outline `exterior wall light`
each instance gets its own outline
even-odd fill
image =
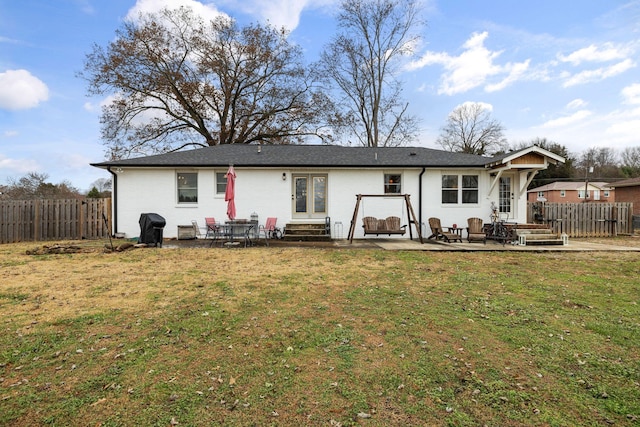
[[[282,180],[285,181],[286,181],[287,177],[286,172],[283,172],[282,175]]]

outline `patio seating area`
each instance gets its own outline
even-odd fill
[[[267,218],[266,223],[259,225],[257,219],[240,219],[228,220],[224,222],[217,222],[214,217],[207,217],[205,220],[205,226],[201,227],[196,219],[191,221],[190,232],[186,238],[178,238],[178,240],[193,240],[204,241],[210,247],[244,247],[255,246],[262,242],[265,246],[269,246],[269,241],[276,238],[281,235],[280,230],[276,227],[277,219],[273,217]],[[192,245],[186,246],[201,246],[192,242]],[[178,226],[183,228],[189,226]]]
[[[262,224],[258,224],[257,218],[229,220],[222,223],[216,222],[214,218],[206,218],[206,227],[200,228],[196,220],[192,221],[194,238],[190,240],[171,240],[167,242],[167,247],[219,247],[223,248],[264,246],[287,247],[306,247],[430,251],[493,251],[548,252],[629,251],[640,252],[640,237],[628,236],[630,244],[620,245],[616,238],[606,239],[596,242],[578,238],[570,240],[565,236],[550,234],[541,224],[523,224],[507,223],[509,233],[507,239],[499,239],[491,235],[491,228],[479,218],[469,218],[464,228],[458,226],[442,227],[439,218],[429,218],[432,235],[421,243],[419,239],[372,237],[358,239],[308,240],[282,239],[277,226],[277,218],[270,217]],[[377,233],[388,234],[386,230]],[[371,234],[377,234],[373,229]]]

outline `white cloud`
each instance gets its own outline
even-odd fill
[[[513,64],[509,63],[503,69],[509,73],[507,77],[500,82],[496,84],[489,84],[484,88],[488,92],[493,92],[501,90],[509,86],[513,83],[521,79],[529,68],[530,60],[526,60],[525,62]]]
[[[504,65],[497,65],[496,61],[503,51],[491,51],[483,45],[488,36],[488,32],[474,33],[463,45],[464,51],[458,56],[452,56],[444,52],[427,52],[420,59],[409,64],[407,69],[416,70],[431,65],[439,64],[445,68],[446,73],[442,75],[441,84],[438,90],[439,94],[452,95],[465,92],[469,90],[486,84],[485,90],[489,92],[501,90],[522,78],[524,74],[529,68],[530,60],[518,63],[508,63]],[[507,75],[499,83],[487,83],[491,77]]]
[[[301,13],[305,10],[322,8],[336,4],[339,0],[245,0],[241,1],[233,0],[219,0],[214,2],[253,16],[278,28],[284,27],[291,32],[299,25]],[[211,1],[187,0],[137,0],[136,4],[127,13],[126,19],[136,21],[140,13],[156,13],[165,8],[178,8],[182,6],[191,7],[198,15],[207,21],[225,13],[219,11]]]
[[[85,166],[93,160],[81,154],[71,154],[60,157],[60,161],[66,168],[71,169],[81,169],[87,167]]]
[[[524,130],[521,135],[540,134],[553,141],[556,141],[566,146],[572,151],[577,153],[594,146],[606,146],[615,149],[622,149],[626,147],[638,145],[637,131],[640,127],[640,106],[635,105],[630,108],[621,108],[605,113],[582,109],[572,114],[568,112],[566,116],[550,120],[541,125]],[[567,111],[573,103],[573,101],[567,105]]]
[[[588,103],[582,99],[578,98],[573,100],[567,104],[566,108],[570,110],[574,110],[580,108],[586,107]]]
[[[318,9],[322,7],[335,4],[337,0],[245,0],[241,1],[233,1],[233,7],[239,8],[246,13],[250,14],[259,18],[278,28],[284,27],[288,30],[293,31],[299,24],[300,16],[305,9]]]
[[[97,112],[101,112],[104,107],[110,105],[117,100],[121,99],[121,93],[116,93],[107,96],[103,98],[97,103],[89,101],[85,102],[83,105],[84,110],[93,113]]]
[[[89,1],[90,0],[74,0],[77,5],[83,12],[87,14],[92,15],[96,12],[94,8]]]
[[[176,9],[182,6],[189,7],[195,12],[196,16],[200,16],[202,19],[211,20],[219,16],[224,14],[216,9],[214,5],[210,4],[204,4],[195,0],[137,0],[135,5],[129,10],[125,18],[126,20],[135,21],[137,20],[140,14],[157,13],[166,8],[171,9]]]
[[[18,40],[9,38],[4,36],[0,36],[0,43],[16,44],[20,44],[23,43]]]
[[[559,54],[558,59],[563,62],[568,62],[574,65],[578,65],[584,62],[607,62],[627,58],[633,50],[627,47],[617,47],[610,43],[605,43],[602,48],[595,45],[591,45],[585,48],[580,49],[566,56]]]
[[[565,74],[566,79],[563,85],[564,88],[586,83],[600,81],[618,75],[632,68],[635,68],[636,64],[630,59],[624,60],[608,67],[603,67],[592,70],[586,70],[573,75]]]
[[[494,105],[483,102],[467,101],[461,104],[460,104],[454,108],[454,110],[465,106],[470,106],[477,105],[481,107],[484,110],[491,112],[493,111],[493,106]]]
[[[623,129],[627,127],[626,123],[637,123],[640,118],[640,107],[634,106],[630,108],[622,108],[614,111],[607,115],[606,117],[609,124],[608,127],[610,129]],[[637,141],[637,132],[640,127],[633,128],[629,126],[629,130],[635,135]]]
[[[637,133],[640,128],[640,108],[636,107],[637,108],[622,109],[611,112],[602,118],[602,123],[598,126],[604,129],[603,135],[602,139],[610,146],[614,148],[621,148],[638,145]]]
[[[621,135],[637,135],[638,128],[640,130],[640,118],[636,119],[611,124],[607,129],[607,133]]]
[[[8,70],[0,74],[0,109],[11,110],[18,110],[34,108],[40,103],[48,100],[49,96],[49,90],[46,84],[26,70]]]
[[[545,123],[540,127],[545,128],[556,128],[563,127],[576,124],[582,121],[593,114],[588,110],[580,110],[571,115],[551,120],[550,120]]]
[[[40,166],[36,161],[29,159],[15,159],[9,158],[2,154],[0,154],[0,169],[5,173],[5,171],[11,171],[11,173],[15,173],[22,174],[31,172],[39,170]]]
[[[640,83],[636,83],[622,89],[621,93],[624,99],[624,103],[633,105],[640,104]]]

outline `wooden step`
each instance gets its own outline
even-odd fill
[[[541,224],[523,223],[519,223],[515,228],[519,230],[538,229],[549,229],[549,226],[545,224]]]
[[[310,242],[314,241],[318,242],[331,241],[332,239],[330,235],[310,235],[296,234],[294,235],[286,233],[282,236],[284,241],[303,241]]]
[[[321,235],[326,234],[325,231],[324,226],[320,227],[310,227],[287,224],[285,228],[285,234],[296,235]]]
[[[526,235],[528,236],[532,235],[547,234],[551,234],[555,235],[555,233],[553,233],[551,229],[547,228],[527,229],[521,229],[519,228],[514,230],[517,236],[522,235]]]
[[[301,223],[298,222],[294,223],[286,223],[285,230],[283,237],[284,241],[331,241],[331,234],[326,232],[324,223]]]
[[[568,237],[565,235],[562,236],[552,232],[548,229],[531,229],[523,230],[520,229],[516,230],[517,240],[519,245],[564,245],[568,244]]]
[[[555,238],[557,239],[543,239],[527,240],[526,243],[527,246],[542,245],[564,245],[563,239],[559,239]]]
[[[543,240],[553,240],[558,239],[560,238],[556,235],[558,234],[548,233],[538,233],[534,234],[530,234],[526,235],[526,241]]]

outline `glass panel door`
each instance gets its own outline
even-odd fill
[[[313,176],[313,191],[314,197],[312,210],[313,214],[322,214],[322,216],[326,216],[326,176]]]
[[[296,214],[305,213],[308,211],[307,192],[308,180],[307,176],[294,176],[294,180],[295,202],[294,211]]]
[[[499,187],[499,211],[501,219],[508,219],[512,217],[512,202],[513,198],[512,185],[512,181],[511,177],[507,176],[500,178]]]

